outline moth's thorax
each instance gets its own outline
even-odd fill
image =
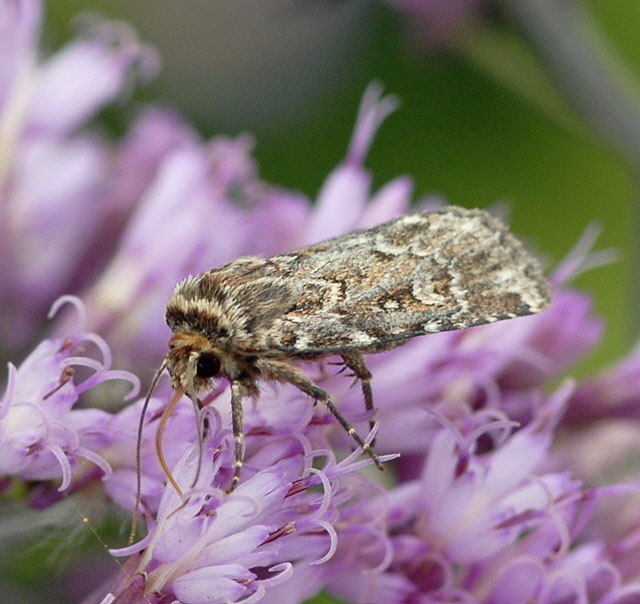
[[[284,260],[277,262],[250,257],[243,257],[219,268],[186,278],[176,286],[166,308],[165,318],[167,323],[174,333],[182,332],[199,334],[207,338],[211,344],[242,362],[244,357],[255,355],[276,354],[278,346],[273,345],[272,338],[280,334],[279,325],[288,310],[293,309],[300,300],[304,284],[296,279],[282,279],[281,275],[286,264]]]
[[[168,326],[176,333],[180,331],[199,333],[223,347],[228,345],[230,341],[245,338],[250,330],[248,324],[258,315],[262,313],[254,291],[256,283],[260,283],[260,279],[256,279],[254,273],[265,266],[266,261],[245,256],[223,267],[186,278],[175,287],[173,294],[167,305],[165,316]]]
[[[165,318],[168,325],[176,333],[183,331],[196,333],[214,339],[222,339],[228,336],[230,327],[222,293],[219,288],[211,287],[211,278],[204,274],[197,277],[190,277],[176,286],[175,290],[166,307]]]

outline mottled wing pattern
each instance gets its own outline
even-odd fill
[[[549,304],[549,288],[537,262],[499,220],[480,210],[468,210],[452,206],[432,213],[412,213],[380,225],[267,259],[245,257],[178,283],[167,306],[166,318],[171,330],[200,333],[219,349],[244,354],[310,356],[357,350],[363,352],[387,349],[417,335],[463,328],[536,312]]]
[[[270,266],[276,268],[281,285],[290,281],[290,292],[296,291],[296,301],[280,315],[270,315],[270,325],[261,324],[267,348],[302,355],[324,354],[352,350],[368,351],[383,350],[414,336],[463,328],[536,312],[547,306],[550,299],[549,288],[538,263],[500,221],[486,212],[451,206],[432,213],[412,213],[370,229],[356,232],[269,259]]]

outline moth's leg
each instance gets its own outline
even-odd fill
[[[234,453],[235,457],[234,472],[231,484],[226,493],[229,494],[236,488],[239,483],[241,470],[243,465],[244,451],[243,418],[242,395],[242,389],[241,385],[238,381],[234,380],[230,384],[231,392],[231,400],[232,426],[234,438]]]
[[[363,358],[361,354],[357,352],[349,352],[341,355],[346,367],[353,371],[354,375],[360,382],[363,394],[366,410],[371,413],[369,421],[369,429],[372,430],[375,424],[373,413],[374,409],[373,402],[371,383],[372,374],[366,366]],[[375,438],[371,443],[373,447],[375,444]]]
[[[370,444],[365,442],[336,407],[328,393],[319,387],[305,374],[296,367],[285,362],[269,359],[260,359],[256,362],[256,366],[264,377],[291,384],[317,401],[323,402],[343,428],[373,461],[379,469],[384,470],[382,465]]]

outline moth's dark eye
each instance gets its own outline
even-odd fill
[[[213,377],[219,373],[221,367],[219,359],[214,355],[210,353],[204,353],[199,356],[197,363],[197,368],[196,372],[198,377],[203,378],[209,378]]]

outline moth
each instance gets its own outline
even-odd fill
[[[366,230],[361,230],[267,259],[247,256],[178,283],[166,308],[166,321],[173,332],[161,370],[168,369],[174,392],[156,431],[157,454],[170,483],[182,494],[165,461],[162,449],[162,433],[168,417],[178,400],[185,394],[197,405],[198,396],[210,389],[212,380],[222,378],[229,382],[235,451],[234,473],[227,493],[239,484],[243,462],[243,399],[258,396],[258,381],[267,380],[290,384],[326,406],[356,443],[381,467],[371,445],[365,442],[334,405],[330,395],[300,370],[299,363],[337,355],[360,382],[366,409],[373,415],[372,377],[363,355],[389,350],[421,335],[461,329],[538,312],[550,304],[550,290],[539,263],[509,231],[502,222],[485,211],[450,206],[434,212],[414,212]]]

